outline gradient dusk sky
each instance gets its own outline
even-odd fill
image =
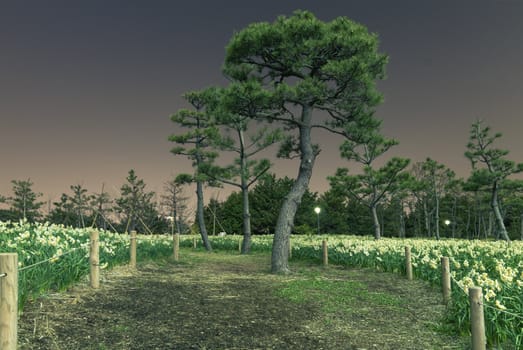
[[[178,173],[190,171],[190,162],[169,153],[174,144],[167,141],[169,135],[177,132],[170,118],[171,113],[188,106],[181,97],[184,92],[226,83],[220,71],[226,46],[233,33],[253,22],[272,21],[279,15],[289,15],[296,9],[310,10],[320,19],[328,21],[338,16],[345,16],[366,26],[380,37],[380,50],[390,56],[386,80],[378,84],[385,100],[376,113],[383,122],[383,133],[401,142],[386,157],[397,155],[411,158],[414,163],[431,157],[456,171],[460,177],[467,177],[471,168],[464,154],[471,123],[479,117],[503,136],[498,146],[510,150],[509,159],[523,162],[523,22],[523,0],[392,0],[224,1],[197,0],[187,1],[83,0],[0,0],[0,195],[11,196],[12,180],[32,179],[35,190],[44,193],[42,200],[57,201],[61,193],[70,193],[69,185],[81,184],[91,192],[99,192],[103,184],[114,197],[131,168],[145,181],[149,190],[161,193],[164,183]],[[311,190],[323,192],[328,186],[325,178],[347,163],[338,157],[338,139],[317,132],[315,141],[323,145],[311,182]],[[274,172],[293,177],[297,174],[296,162],[278,160]]]

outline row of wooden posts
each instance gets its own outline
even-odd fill
[[[0,350],[16,350],[17,344],[18,289],[18,257],[16,253],[0,253]],[[482,289],[478,287],[470,287],[469,291],[472,344],[472,350],[486,350]],[[99,242],[99,231],[92,231],[90,239],[90,286],[98,289],[100,285]],[[442,284],[443,302],[447,305],[451,297],[451,277],[448,257],[441,257],[442,275]],[[128,265],[132,268],[136,268],[136,258],[137,236],[136,231],[132,231],[130,237],[130,261]],[[406,275],[408,280],[413,280],[413,274],[410,247],[405,246],[405,255]],[[173,239],[173,254],[175,262],[179,260],[179,234],[174,234]],[[322,240],[322,249],[323,265],[328,267],[328,241]],[[193,237],[193,248],[197,247],[197,239]],[[292,247],[289,241],[289,256],[292,256]],[[238,247],[241,252],[241,238]]]
[[[472,346],[471,350],[486,350],[486,342],[484,318],[482,287],[470,287],[468,293],[470,305],[471,340]],[[451,277],[449,259],[448,257],[441,257],[442,279],[442,285],[443,303],[447,306],[451,299]],[[405,246],[405,255],[406,275],[408,280],[413,280],[413,272],[411,258],[411,252],[410,247]],[[324,266],[328,266],[328,245],[327,240],[322,240],[322,260]],[[292,257],[292,249],[291,240],[289,240],[289,257]],[[240,238],[238,248],[241,253],[242,241]],[[194,248],[196,248],[196,238],[194,238],[193,243]]]
[[[17,328],[18,306],[18,255],[15,253],[0,253],[0,350],[17,350]],[[99,247],[99,231],[92,230],[90,237],[90,252],[89,256],[90,274],[89,278],[90,286],[96,289],[100,287],[100,270]],[[136,259],[137,235],[136,231],[131,231],[130,240],[130,257],[129,266],[136,269]],[[174,238],[173,250],[174,259],[178,262],[179,256],[179,235],[175,233]]]
[[[470,287],[469,290],[470,314],[472,350],[486,350],[486,342],[483,305],[483,297],[481,287]],[[447,306],[451,299],[451,277],[449,259],[448,257],[441,257],[442,279],[442,285],[443,303]],[[411,258],[411,252],[410,247],[406,246],[405,249],[405,255],[406,275],[408,280],[413,280],[413,272]],[[328,244],[326,240],[322,240],[322,249],[323,265],[328,266]]]

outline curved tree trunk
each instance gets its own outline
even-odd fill
[[[245,140],[243,130],[239,128],[238,132],[238,136],[240,143],[240,152],[241,184],[243,212],[243,240],[241,250],[241,254],[246,254],[250,253],[251,245],[251,232],[250,209],[249,198],[248,193],[249,189],[248,178],[249,178],[248,171],[247,156],[245,152]]]
[[[203,189],[203,185],[201,181],[196,181],[197,187],[197,216],[198,224],[202,240],[204,246],[207,251],[212,251],[212,248],[208,238],[204,217],[204,208]]]
[[[310,107],[304,106],[302,112],[302,124],[299,129],[299,138],[301,158],[298,175],[290,191],[286,197],[281,207],[277,222],[273,241],[271,263],[271,269],[273,273],[289,273],[288,259],[289,255],[289,239],[294,223],[295,215],[304,193],[306,192],[311,177],[316,155],[313,148],[311,138],[311,131],[310,122],[311,124],[312,111]]]
[[[456,210],[457,212],[457,195],[455,195],[453,199],[452,212],[451,210],[452,215],[451,216],[452,220],[451,225],[452,238],[455,238],[456,229],[457,221]]]
[[[377,204],[376,206],[375,204],[370,207],[371,211],[373,220],[374,230],[374,236],[375,240],[379,240],[381,237],[380,225],[377,213]]]
[[[431,231],[430,225],[430,221],[428,209],[427,204],[425,198],[423,201],[423,208],[425,223],[425,228],[427,236],[430,237],[432,236]]]
[[[403,201],[401,200],[400,199],[399,212],[399,234],[400,238],[405,238],[406,234],[405,226],[404,209]]]
[[[494,214],[491,210],[491,212],[489,212],[488,221],[488,227],[486,231],[485,229],[485,239],[486,239],[491,236],[493,236],[494,230]]]
[[[440,238],[440,224],[439,205],[439,198],[437,193],[435,190],[435,231],[436,239],[439,240]]]
[[[251,230],[250,211],[249,206],[248,189],[246,184],[244,185],[242,184],[243,208],[243,241],[241,251],[242,254],[246,254],[250,253],[251,247]]]
[[[502,237],[505,241],[510,242],[510,238],[509,237],[505,226],[503,220],[500,210],[498,200],[498,193],[497,182],[495,182],[492,189],[492,196],[491,205],[495,215],[498,225],[500,233]]]

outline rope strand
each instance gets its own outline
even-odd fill
[[[483,302],[480,303],[480,304],[487,308],[492,309],[498,312],[507,314],[515,317],[519,319],[523,319],[523,316],[518,314],[513,313],[509,311],[504,310],[490,305]],[[451,278],[454,283],[462,290],[464,294],[468,296],[468,294],[458,281],[451,275]]]
[[[74,248],[69,251],[68,251],[56,256],[54,256],[45,260],[26,266],[19,268],[18,271],[20,272],[34,267],[51,261],[53,260],[57,260],[64,256],[72,253],[77,250],[81,249],[85,249],[82,247],[76,247],[78,248]]]

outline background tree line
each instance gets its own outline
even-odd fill
[[[468,179],[458,179],[454,172],[428,157],[425,161],[413,164],[408,170],[408,176],[395,183],[397,190],[386,195],[377,206],[376,210],[379,221],[381,236],[394,237],[461,238],[468,239],[504,239],[502,232],[497,223],[490,203],[492,195],[490,188],[476,186],[472,177]],[[372,235],[374,231],[374,222],[368,205],[340,190],[336,186],[332,186],[325,192],[320,194],[307,191],[298,209],[292,234],[317,234],[317,214],[313,211],[316,206],[320,207],[320,229],[322,234],[341,234]],[[281,203],[292,185],[293,180],[288,178],[277,178],[273,175],[267,175],[249,193],[251,206],[253,234],[272,234]],[[510,239],[523,239],[523,181],[506,179],[500,186],[499,205],[504,224]],[[240,233],[242,225],[242,210],[241,197],[238,192],[233,192],[221,202],[212,198],[205,210],[206,222],[211,223],[217,220],[220,224],[216,224],[217,230],[229,233]]]
[[[135,171],[131,169],[126,177],[126,181],[120,188],[120,195],[112,199],[103,185],[99,193],[90,193],[80,184],[70,185],[70,192],[61,194],[60,198],[52,204],[41,200],[43,195],[33,190],[34,183],[29,179],[25,180],[13,180],[13,195],[8,197],[0,196],[0,202],[5,204],[8,209],[0,209],[0,221],[13,221],[26,220],[30,222],[42,221],[80,228],[94,227],[121,233],[136,230],[143,234],[175,232],[181,233],[189,231],[190,221],[187,205],[188,198],[182,195],[183,185],[173,179],[164,183],[164,193],[158,194],[147,190],[145,182],[136,175]]]
[[[484,153],[487,161],[495,164],[490,167],[474,164],[468,179],[457,178],[452,170],[430,158],[413,164],[406,170],[401,163],[402,174],[385,183],[390,184],[387,191],[371,190],[373,194],[384,192],[374,206],[381,237],[430,237],[437,239],[444,237],[474,239],[523,239],[523,180],[507,179],[510,174],[520,172],[521,166],[505,159],[507,151],[494,148],[493,143],[501,134],[490,136],[490,129],[477,122],[472,125],[470,141],[467,147],[467,157],[472,158],[471,151],[479,135],[487,145],[476,157]],[[197,221],[187,209],[188,198],[181,195],[185,182],[173,178],[165,183],[163,193],[159,194],[146,190],[146,183],[136,175],[134,170],[130,170],[117,198],[111,198],[102,185],[99,193],[90,193],[81,185],[71,185],[69,193],[63,193],[44,214],[46,202],[41,201],[42,194],[34,192],[32,180],[13,180],[12,196],[0,196],[0,200],[9,207],[0,211],[0,221],[25,219],[31,222],[44,221],[76,227],[95,227],[124,232],[134,229],[144,233],[188,233],[192,222]],[[367,235],[374,233],[376,222],[368,202],[358,197],[358,193],[368,193],[369,172],[350,176],[347,168],[341,168],[330,179],[330,188],[322,194],[306,191],[298,208],[292,234],[316,234],[318,215],[321,233]],[[249,192],[251,234],[273,234],[280,208],[294,181],[288,177],[280,178],[269,172],[264,172]],[[243,192],[231,192],[222,202],[213,197],[204,207],[203,216],[205,224],[212,229],[211,233],[242,234],[244,225],[244,213]],[[504,227],[498,223],[492,204],[494,184],[495,199]],[[377,142],[386,147],[373,152],[380,153],[396,143],[379,137]],[[383,175],[389,173],[390,163],[385,162]],[[321,207],[320,215],[313,212],[315,207]],[[355,158],[354,147],[349,147]]]

